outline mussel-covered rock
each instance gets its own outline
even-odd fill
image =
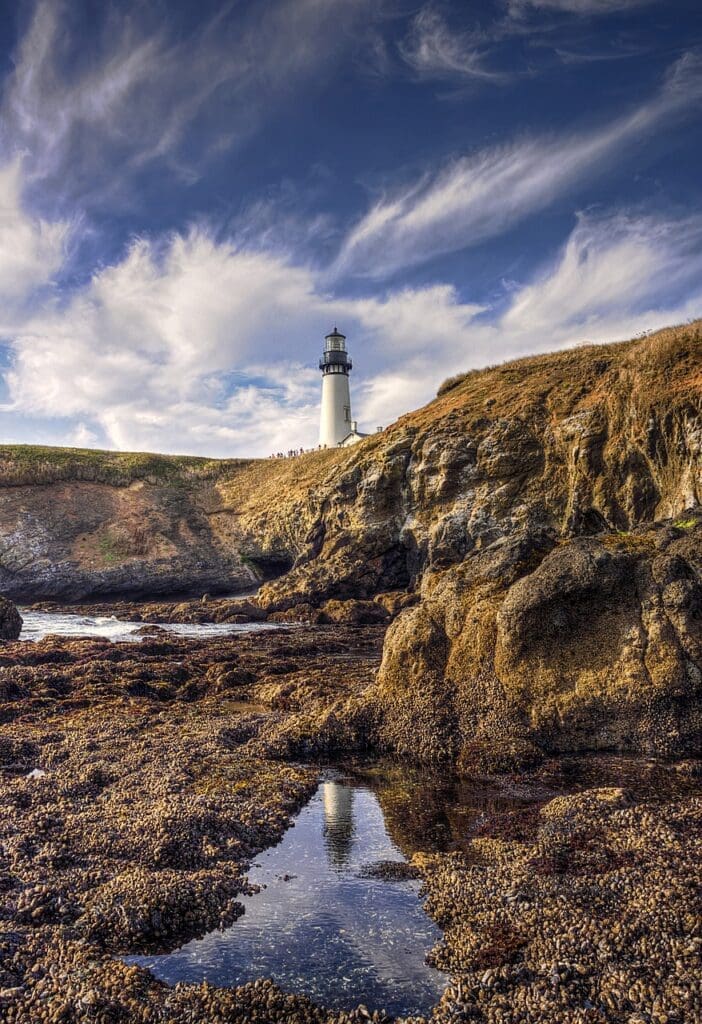
[[[23,624],[23,620],[17,608],[13,602],[3,597],[0,597],[0,639],[7,640],[15,640],[19,638]]]

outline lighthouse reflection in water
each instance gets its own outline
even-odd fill
[[[360,868],[378,860],[404,860],[388,834],[378,800],[370,789],[340,781],[325,781],[277,846],[259,857],[249,874],[250,881],[266,886],[257,894],[241,898],[246,913],[224,932],[214,932],[168,955],[153,957],[131,957],[127,960],[152,968],[156,976],[169,983],[206,981],[218,985],[234,985],[270,976],[283,990],[303,994],[328,1007],[352,1009],[360,1003],[396,1015],[428,1012],[441,996],[447,978],[424,962],[426,954],[442,935],[422,909],[416,881],[389,881],[359,877]]]
[[[341,870],[347,866],[350,860],[354,831],[353,809],[354,789],[350,786],[331,781],[321,784],[324,813],[324,825],[323,832],[328,859],[331,866]]]

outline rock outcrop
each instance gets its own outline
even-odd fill
[[[698,511],[673,524],[644,527],[630,533],[571,539],[558,543],[540,538],[513,538],[425,581],[423,602],[402,614],[388,630],[377,689],[382,737],[393,749],[428,760],[456,758],[466,771],[480,768],[494,751],[519,741],[512,753],[517,764],[537,748],[549,751],[626,750],[665,756],[700,753],[702,741],[702,515]]]
[[[702,528],[698,511],[702,497],[702,334],[699,323],[627,344],[589,348],[531,359],[464,376],[424,409],[403,418],[382,437],[361,445],[327,488],[313,536],[323,540],[298,558],[291,572],[261,588],[260,601],[270,609],[315,604],[337,598],[368,598],[382,588],[406,587],[419,602],[401,613],[389,630],[374,699],[381,741],[396,751],[426,760],[456,759],[466,772],[503,762],[505,750],[516,766],[532,762],[540,750],[617,749],[665,755],[699,752],[702,742]]]
[[[101,595],[141,595],[175,593],[239,591],[257,586],[259,576],[254,566],[211,527],[211,515],[218,502],[215,483],[225,473],[235,471],[237,464],[140,456],[128,457],[107,453],[70,453],[64,450],[9,448],[0,450],[0,593],[17,600],[57,599],[69,602]]]
[[[680,514],[702,502],[702,327],[698,324],[621,345],[593,346],[524,360],[468,374],[424,408],[399,419],[391,428],[338,456],[295,514],[299,527],[292,571],[262,588],[261,602],[274,609],[332,599],[369,598],[381,590],[419,589],[425,576],[463,562],[497,541],[519,536],[569,537],[630,530],[638,525]],[[293,521],[284,498],[277,508],[282,524]]]
[[[11,601],[0,597],[0,639],[5,640],[14,640],[18,639],[21,633],[23,621],[16,607]]]

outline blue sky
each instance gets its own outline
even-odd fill
[[[436,0],[272,0],[185,3],[44,1],[0,4],[0,432],[3,440],[231,456],[258,455],[316,442],[320,345],[333,321],[346,332],[354,364],[351,399],[362,429],[371,430],[431,398],[444,376],[532,352],[623,337],[702,315],[702,15],[697,0]]]

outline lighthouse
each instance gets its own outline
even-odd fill
[[[335,328],[326,336],[324,352],[319,364],[322,374],[322,394],[320,428],[320,446],[325,447],[335,447],[343,443],[355,432],[355,425],[351,418],[351,406],[349,382],[349,373],[352,368],[352,363],[346,350],[346,337]]]

